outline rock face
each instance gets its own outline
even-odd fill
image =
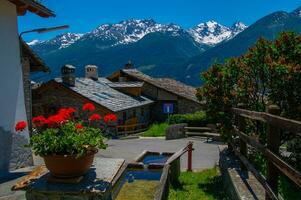
[[[177,124],[171,125],[167,128],[166,133],[166,140],[178,139],[186,137],[185,135],[184,128],[188,125],[185,123],[180,123],[182,124]]]

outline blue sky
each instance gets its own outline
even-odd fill
[[[251,24],[260,18],[275,11],[283,10],[290,12],[301,5],[301,0],[148,0],[83,0],[40,0],[43,4],[55,12],[57,16],[54,18],[41,18],[28,12],[25,16],[19,17],[19,32],[26,30],[43,27],[48,27],[67,24],[71,26],[68,32],[73,32],[84,33],[90,31],[100,25],[106,23],[115,23],[125,19],[135,18],[138,19],[147,19],[151,18],[160,23],[175,23],[185,28],[189,28],[194,26],[201,22],[210,20],[214,20],[224,25],[230,26],[236,21],[241,21],[247,25]],[[42,34],[29,34],[23,36],[27,42],[34,39],[44,40],[66,31],[66,30]]]

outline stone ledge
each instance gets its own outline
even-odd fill
[[[261,200],[265,200],[265,191],[263,187],[257,180],[251,172],[247,171],[241,171],[238,158],[231,154],[227,151],[227,147],[223,146],[219,146],[220,156],[219,163],[223,179],[224,184],[230,195],[234,200],[254,200],[252,199]]]

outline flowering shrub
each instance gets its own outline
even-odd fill
[[[102,129],[92,126],[90,122],[94,120],[94,123],[100,123],[101,117],[98,113],[91,114],[91,112],[95,110],[95,105],[88,103],[82,106],[82,111],[88,116],[87,119],[82,119],[82,121],[77,121],[73,118],[76,111],[73,107],[67,108],[61,108],[56,114],[46,118],[42,116],[33,117],[32,122],[35,132],[30,139],[30,144],[27,146],[32,147],[35,154],[41,156],[54,155],[75,155],[78,157],[82,156],[90,152],[94,152],[98,149],[105,149],[107,145],[103,143]],[[18,133],[22,131],[26,128],[26,122],[21,121],[16,124],[15,129]],[[117,120],[117,117],[113,114],[109,114],[103,117],[105,122],[112,122]]]
[[[205,83],[198,91],[197,95],[199,99],[207,101],[207,115],[223,123],[227,117],[230,123],[232,119],[231,113],[227,111],[232,107],[237,107],[239,103],[243,103],[246,109],[257,111],[265,111],[268,104],[276,104],[281,108],[282,116],[299,120],[301,119],[301,53],[300,49],[301,43],[301,36],[290,32],[285,32],[280,34],[278,38],[274,41],[270,41],[263,39],[258,40],[254,47],[250,48],[246,54],[240,57],[227,60],[224,64],[215,64],[201,75]]]
[[[198,91],[197,95],[199,99],[207,101],[207,115],[221,124],[221,132],[226,139],[230,134],[234,118],[231,112],[229,111],[231,107],[237,107],[239,103],[242,103],[246,109],[257,111],[266,111],[267,106],[271,104],[275,104],[279,106],[281,110],[281,116],[297,120],[301,120],[301,36],[291,32],[282,32],[276,40],[270,41],[263,39],[259,39],[253,47],[249,49],[247,53],[237,58],[232,58],[228,60],[223,64],[215,64],[202,74],[205,83]],[[292,165],[301,170],[301,138],[296,138],[287,143],[288,151],[292,153],[290,161]],[[261,124],[252,124],[250,121],[247,126],[249,134],[263,128]],[[281,133],[281,142],[287,141],[294,134],[286,133]],[[265,134],[261,134],[259,139],[265,143]]]

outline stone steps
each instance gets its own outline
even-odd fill
[[[207,127],[184,127],[184,130],[187,131],[193,131],[206,132],[210,132],[213,130],[211,128]]]
[[[211,137],[220,137],[220,134],[207,132],[186,132],[186,135],[189,136],[196,136]]]

